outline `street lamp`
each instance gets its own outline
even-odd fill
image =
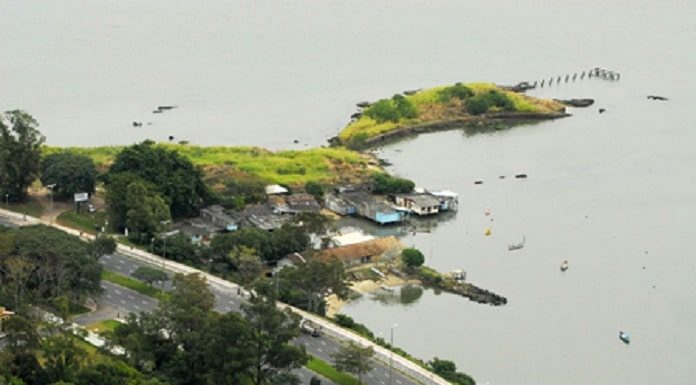
[[[50,189],[50,209],[52,212],[53,208],[53,197],[54,189],[57,184],[55,183],[51,184],[45,186],[49,189]]]
[[[165,264],[166,258],[166,244],[167,234],[165,231],[163,234],[163,249],[162,268],[163,272],[166,272],[166,268]],[[163,226],[171,222],[168,220],[164,220],[159,223]],[[162,293],[164,293],[164,289],[165,281],[163,278],[162,285]]]
[[[396,323],[391,326],[390,331],[390,347],[391,347],[390,351],[389,372],[389,385],[392,385],[392,375],[393,355],[393,348],[394,350],[393,341],[394,329],[399,326]]]
[[[9,194],[7,193],[5,194],[6,208],[9,208]]]

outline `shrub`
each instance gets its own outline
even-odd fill
[[[381,99],[371,106],[365,111],[365,115],[370,117],[374,119],[379,123],[390,121],[395,122],[399,121],[399,112],[395,107],[390,100],[386,99]]]
[[[397,94],[392,97],[392,100],[398,113],[400,118],[411,119],[417,117],[418,111],[411,101],[410,101],[402,95]]]
[[[305,191],[309,194],[313,196],[319,201],[320,201],[324,194],[324,187],[320,184],[319,183],[314,181],[310,181],[305,184]]]
[[[438,99],[440,102],[447,103],[456,98],[462,100],[470,97],[474,95],[473,90],[466,86],[461,83],[457,83],[453,86],[447,87],[443,89],[438,92]]]
[[[401,256],[405,264],[409,267],[417,267],[421,266],[424,262],[424,255],[418,250],[414,248],[407,248],[402,251]]]
[[[373,190],[378,194],[385,194],[408,193],[412,192],[415,186],[414,182],[404,178],[394,177],[387,174],[378,173],[373,176]]]
[[[468,99],[467,98],[466,105],[467,112],[473,115],[479,115],[489,111],[492,107],[504,111],[509,111],[514,109],[514,102],[505,94],[495,90],[491,90],[491,91],[479,94]]]

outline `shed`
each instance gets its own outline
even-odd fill
[[[424,194],[399,194],[394,197],[395,202],[398,206],[403,207],[420,216],[427,215],[437,214],[441,206],[441,200],[432,195],[423,193]]]
[[[265,187],[265,192],[267,195],[282,194],[287,194],[289,191],[285,188],[281,186],[276,184],[277,185],[269,185]]]
[[[368,241],[345,246],[322,250],[322,251],[315,255],[314,259],[325,262],[329,262],[337,259],[347,266],[352,266],[364,263],[374,262],[378,260],[389,250],[402,247],[400,243],[393,235],[385,238],[375,239]]]

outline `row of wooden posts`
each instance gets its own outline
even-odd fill
[[[543,78],[540,82],[536,81],[532,84],[532,88],[534,88],[538,85],[543,88],[546,83],[549,87],[555,83],[559,85],[562,81],[567,82],[571,80],[575,82],[578,77],[582,81],[586,76],[590,78],[594,77],[609,80],[616,81],[620,80],[621,75],[617,72],[596,67],[587,71],[583,71],[579,74],[575,73],[571,76],[569,73],[564,76],[552,77],[547,80]]]

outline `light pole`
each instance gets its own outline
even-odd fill
[[[392,385],[392,375],[393,355],[393,348],[394,350],[393,341],[394,329],[399,326],[397,325],[399,324],[393,324],[390,329],[390,345],[391,349],[390,350],[389,371],[389,385]]]
[[[49,189],[50,189],[50,209],[52,212],[53,208],[53,197],[54,189],[57,184],[55,183],[51,184],[45,186]]]
[[[163,234],[163,250],[162,267],[162,271],[166,273],[166,268],[165,264],[166,258],[166,244],[167,234],[165,231]],[[160,221],[160,224],[163,226],[171,222],[168,220],[163,220],[165,221]],[[161,290],[162,288],[162,293],[164,293],[164,290],[165,280],[163,280]]]
[[[9,195],[7,192],[5,195],[6,207],[7,210],[9,207]]]

